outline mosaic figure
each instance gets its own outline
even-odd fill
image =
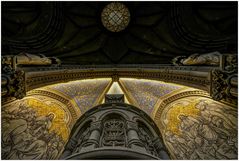
[[[50,132],[49,130],[51,126],[52,122],[54,118],[54,114],[50,113],[46,116],[37,116],[36,111],[28,106],[24,103],[20,103],[17,109],[15,106],[13,111],[4,109],[2,111],[2,144],[2,159],[18,160],[19,159],[57,159],[58,156],[64,145],[63,139],[54,132]]]
[[[168,147],[175,157],[177,159],[236,159],[238,151],[237,150],[237,118],[235,114],[236,110],[230,108],[226,108],[226,105],[220,104],[210,100],[204,99],[197,99],[197,103],[195,104],[194,108],[199,110],[197,115],[178,114],[179,123],[178,127],[179,131],[178,133],[168,130],[165,132],[164,137]],[[224,110],[230,111],[231,116],[230,121],[225,115]],[[187,99],[183,99],[185,100],[180,101],[187,101]],[[174,108],[173,106],[170,107]]]

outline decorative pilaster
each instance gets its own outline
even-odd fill
[[[213,99],[218,101],[223,99],[231,103],[237,103],[235,102],[238,95],[237,92],[237,83],[236,81],[238,77],[237,73],[233,72],[234,71],[230,72],[215,69],[211,71],[211,89],[210,94]]]
[[[26,81],[25,72],[22,67],[26,67],[30,69],[33,68],[30,66],[38,66],[59,67],[61,63],[61,62],[58,58],[52,57],[46,57],[43,55],[36,55],[25,53],[24,52],[17,55],[9,55],[3,56],[1,57],[2,61],[1,63],[2,67],[2,73],[1,77],[2,82],[1,85],[2,89],[1,93],[2,97],[6,98],[13,97],[19,99],[23,98],[26,94]]]
[[[6,57],[2,57],[2,76],[1,74],[2,84],[1,82],[2,92],[1,90],[2,97],[14,97],[18,99],[19,99],[23,98],[26,94],[25,85],[25,72],[21,70],[18,70],[14,68],[14,57],[8,56],[4,56]]]
[[[221,64],[221,69],[215,69],[211,71],[211,83],[210,94],[213,99],[219,101],[219,100],[223,100],[233,104],[237,104],[237,100],[238,94],[237,90],[238,88],[238,81],[237,83],[238,77],[238,72],[237,67],[238,67],[236,55],[231,55],[227,54],[229,55],[223,55]]]

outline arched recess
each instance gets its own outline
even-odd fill
[[[237,120],[238,118],[237,109],[234,107],[224,103],[212,100],[206,92],[199,90],[189,90],[170,96],[166,98],[162,99],[158,107],[155,112],[154,119],[162,134],[165,143],[173,159],[223,159],[236,159],[238,151],[237,144],[237,130],[238,124]]]

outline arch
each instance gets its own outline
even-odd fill
[[[79,80],[90,78],[114,78],[115,76],[125,78],[146,78],[150,80],[155,80],[162,81],[179,84],[208,91],[210,90],[208,84],[211,82],[208,79],[208,75],[210,74],[210,70],[201,69],[197,67],[190,67],[168,66],[153,66],[150,68],[144,68],[141,66],[126,66],[127,70],[125,68],[112,66],[89,66],[81,67],[77,66],[69,67],[59,67],[57,71],[52,68],[44,68],[31,69],[31,71],[26,71],[26,87],[27,85],[26,91],[30,91],[30,90],[48,85],[70,81]],[[188,70],[192,71],[194,72],[188,72]]]
[[[150,131],[154,136],[158,136],[159,135],[154,132],[160,133],[160,132],[157,126],[152,122],[148,122],[148,119],[145,119],[145,120],[138,116],[135,116],[135,118],[134,116],[132,120],[135,122],[139,123],[139,122],[145,125]],[[158,129],[152,129],[153,126],[157,128]],[[150,123],[151,125],[152,126],[149,125]]]
[[[96,118],[95,116],[90,116],[89,118],[85,119],[81,118],[79,119],[80,121],[75,124],[70,135],[70,137],[76,137],[74,136],[78,134],[85,124],[93,122],[97,119]],[[76,129],[74,128],[77,127]]]
[[[129,116],[128,116],[124,113],[119,110],[116,109],[109,111],[106,112],[97,119],[100,121],[104,120],[104,118],[112,114],[118,115],[122,117],[123,118],[125,119],[123,120],[129,120]]]

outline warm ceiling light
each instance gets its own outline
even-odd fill
[[[114,32],[118,32],[123,30],[128,26],[130,19],[130,14],[128,8],[123,4],[118,2],[115,2],[108,4],[103,10],[101,14],[101,20],[103,24],[103,26],[109,30],[110,31]]]

